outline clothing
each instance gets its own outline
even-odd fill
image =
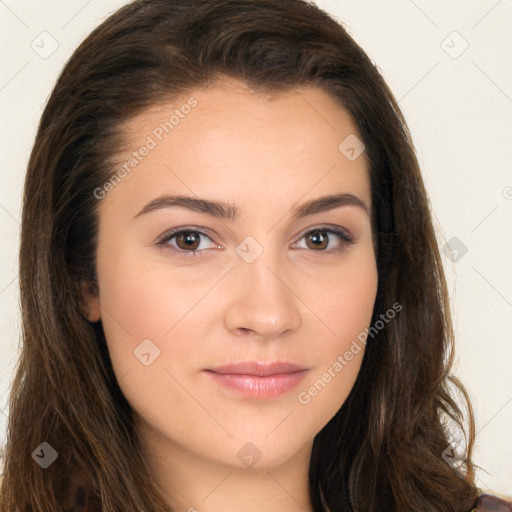
[[[512,512],[512,501],[505,499],[493,494],[484,493],[479,495],[472,509],[467,512]],[[89,512],[90,508],[87,506],[87,502],[84,490],[82,487],[78,487],[75,494],[75,504],[68,512]]]
[[[495,494],[483,493],[477,497],[473,508],[467,512],[512,512],[512,499]],[[86,495],[85,488],[80,480],[74,480],[74,485],[71,492],[68,497],[70,501],[66,500],[65,509],[68,512],[94,512],[97,508],[89,504]],[[3,476],[0,473],[0,484]]]
[[[493,494],[484,493],[479,495],[477,499],[473,509],[468,512],[512,512],[512,502],[506,499]]]

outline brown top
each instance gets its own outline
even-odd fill
[[[476,501],[475,506],[471,512],[512,512],[512,502],[506,499],[493,494],[480,494]]]
[[[484,493],[479,495],[472,509],[467,512],[512,512],[512,501],[505,499],[493,494]],[[74,496],[74,502],[71,508],[67,509],[67,512],[94,512],[92,507],[89,507],[86,493],[84,487],[77,487]]]
[[[88,498],[86,490],[86,482],[84,474],[79,475],[75,475],[70,478],[70,492],[66,497],[64,505],[66,512],[96,512],[100,507],[99,503],[96,505]],[[477,498],[472,508],[467,512],[512,512],[512,498],[501,495],[486,493],[481,493]],[[3,475],[0,473],[0,483],[1,485]]]
[[[88,498],[86,491],[86,484],[84,479],[84,475],[71,477],[70,486],[71,491],[67,497],[64,504],[66,512],[95,512],[99,510],[100,505],[93,504]],[[496,494],[482,493],[477,498],[473,507],[469,512],[512,512],[512,501],[511,497],[499,496]],[[3,476],[0,473],[0,484]]]

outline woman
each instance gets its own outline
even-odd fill
[[[20,262],[23,350],[10,398],[9,437],[1,496],[5,510],[169,511],[258,510],[357,511],[444,511],[495,510],[492,496],[478,496],[471,456],[474,437],[472,409],[462,384],[451,374],[453,337],[446,285],[421,174],[407,127],[394,97],[370,60],[339,24],[315,6],[301,0],[138,0],[120,9],[90,34],[66,65],[45,108],[30,159],[24,193]],[[454,397],[457,391],[465,397],[468,415],[465,419]]]

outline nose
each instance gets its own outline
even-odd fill
[[[288,331],[293,331],[298,329],[302,323],[299,307],[302,303],[295,292],[290,272],[285,273],[283,269],[285,265],[278,262],[276,257],[272,257],[269,251],[264,251],[254,262],[248,263],[240,258],[231,272],[230,281],[227,285],[230,291],[230,296],[225,313],[225,327],[237,336],[248,332],[267,340],[280,337]]]

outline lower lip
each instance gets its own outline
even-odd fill
[[[304,370],[298,372],[263,376],[228,374],[221,374],[210,371],[205,372],[218,383],[246,397],[261,398],[269,398],[281,395],[298,385],[304,377],[308,370]]]

